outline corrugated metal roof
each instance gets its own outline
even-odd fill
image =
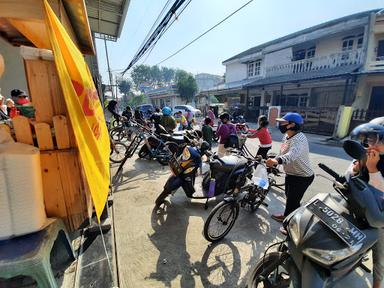
[[[356,65],[342,66],[330,69],[319,70],[300,73],[289,74],[280,76],[264,78],[262,79],[256,80],[244,86],[246,87],[252,87],[270,85],[274,84],[287,83],[301,81],[315,80],[316,79],[327,78],[341,76],[350,74],[357,71],[361,66],[361,64],[354,64]]]
[[[226,90],[241,89],[246,85],[254,81],[254,79],[245,79],[240,81],[236,81],[225,83],[223,83],[213,87],[206,90],[201,91],[200,93],[208,92],[212,92],[217,91]]]
[[[379,9],[370,10],[350,15],[336,19],[317,25],[299,31],[270,41],[254,47],[240,53],[222,62],[224,64],[229,61],[259,52],[264,48],[271,45],[293,38],[302,34],[309,33],[327,27],[335,25],[342,22],[354,19],[365,17],[369,15],[374,12],[375,13],[381,10]]]
[[[123,26],[130,2],[130,0],[86,0],[86,4],[90,26],[92,32],[98,33],[97,37],[101,38],[105,37],[109,40],[113,40],[115,41],[120,37]]]

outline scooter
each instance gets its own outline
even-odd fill
[[[196,147],[186,146],[179,157],[172,157],[169,165],[173,175],[169,177],[162,192],[157,198],[155,202],[158,207],[162,204],[167,196],[175,192],[178,188],[182,187],[187,197],[195,199],[206,199],[205,207],[207,210],[208,204],[208,200],[213,197],[226,193],[232,193],[235,187],[240,187],[244,185],[246,181],[244,177],[238,177],[244,174],[248,161],[245,157],[235,154],[226,156],[219,158],[214,154],[209,151],[209,143],[203,142],[199,151]],[[194,196],[195,190],[194,186],[196,173],[201,164],[201,159],[202,155],[208,155],[210,170],[204,175],[202,185],[203,195]],[[252,178],[252,171],[247,171],[247,176]]]
[[[283,224],[287,228],[288,235],[285,241],[273,244],[267,249],[265,254],[257,263],[250,275],[247,288],[256,287],[289,287],[292,283],[294,287],[306,287],[317,288],[332,287],[338,281],[359,267],[370,273],[370,271],[364,264],[365,256],[378,239],[378,227],[384,227],[384,217],[380,207],[380,201],[374,196],[382,193],[356,176],[347,179],[341,176],[324,164],[319,164],[319,167],[335,179],[322,175],[318,175],[331,180],[335,189],[338,194],[334,193],[319,194],[303,206],[288,215]],[[366,153],[363,147],[357,142],[347,140],[344,144],[344,150],[353,158],[362,160]],[[267,253],[270,248],[278,245],[278,251]]]

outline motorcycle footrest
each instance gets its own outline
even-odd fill
[[[368,268],[365,264],[361,263],[360,266],[364,271],[368,273],[372,273],[372,270]]]
[[[264,202],[261,203],[261,204],[266,207],[270,206],[269,205],[268,203]]]

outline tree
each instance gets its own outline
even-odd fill
[[[135,67],[134,67],[131,74],[131,77],[137,89],[142,83],[147,82],[151,83],[151,67],[147,65],[140,65]]]
[[[150,83],[153,84],[157,84],[162,82],[162,77],[161,72],[158,66],[157,65],[150,67]]]
[[[146,94],[139,94],[141,95],[134,96],[128,101],[128,105],[132,106],[136,106],[144,103],[146,98],[145,95]]]
[[[177,88],[181,98],[185,100],[186,102],[187,103],[191,101],[195,95],[198,89],[196,81],[193,75],[183,70],[177,70],[176,75]]]
[[[128,95],[130,92],[132,85],[131,81],[127,80],[128,79],[123,79],[118,82],[118,86],[120,93],[121,93],[125,96],[129,96]]]
[[[169,83],[173,81],[175,77],[175,70],[172,68],[165,67],[161,67],[161,71],[162,81],[164,84]]]

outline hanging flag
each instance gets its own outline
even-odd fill
[[[88,67],[83,56],[77,47],[73,42],[46,0],[44,0],[48,33],[54,57],[69,116],[71,121],[78,147],[81,160],[84,168],[85,174],[91,193],[97,216],[99,221],[107,199],[109,187],[109,164],[110,142],[102,107]]]

